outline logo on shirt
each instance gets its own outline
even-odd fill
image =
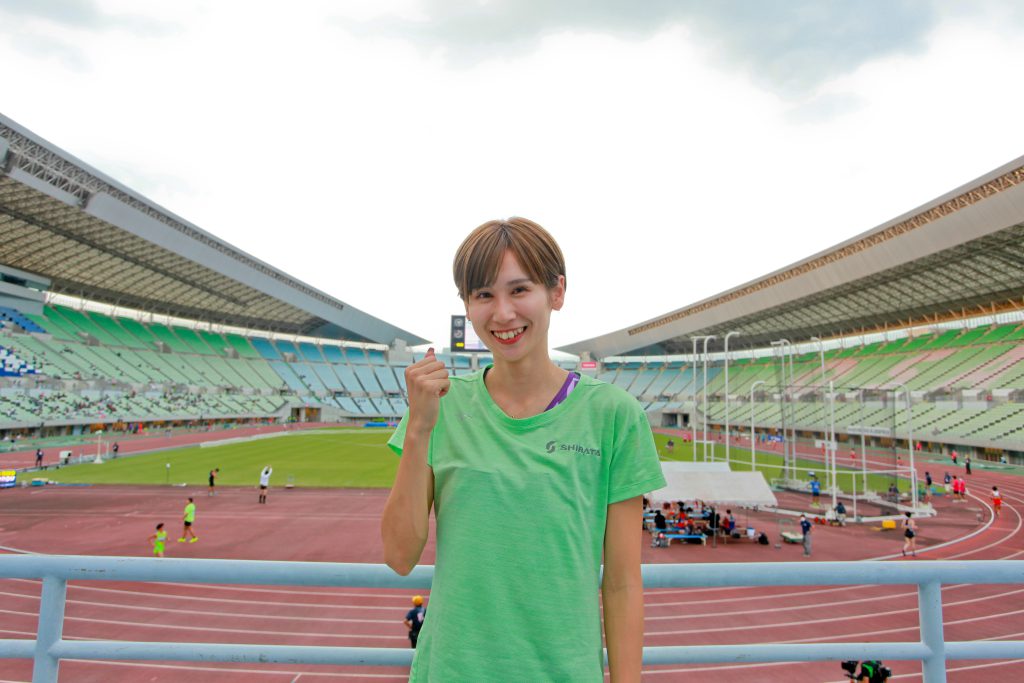
[[[580,444],[566,443],[560,443],[556,441],[548,441],[545,446],[546,452],[550,454],[558,451],[563,452],[574,453],[579,455],[601,457],[601,450],[598,448],[592,448],[584,446]]]

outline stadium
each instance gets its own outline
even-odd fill
[[[188,558],[380,564],[376,523],[396,465],[382,444],[407,407],[404,369],[423,357],[425,338],[325,293],[189,223],[6,117],[0,116],[0,468],[4,470],[2,554],[145,555],[137,537],[100,542],[96,534],[150,528],[155,511],[175,519],[186,489],[204,497],[208,471],[223,468],[216,497],[200,498],[212,536],[237,540],[187,549]],[[769,530],[776,548],[763,550],[736,534],[695,549],[684,543],[644,549],[644,564],[794,562],[782,540],[794,522],[783,511],[804,510],[811,482],[821,479],[827,496],[852,504],[858,530],[841,529],[823,509],[818,556],[839,562],[899,559],[882,541],[886,520],[912,509],[928,520],[931,559],[1019,559],[1024,448],[1024,156],[885,223],[758,279],[629,327],[557,349],[576,358],[558,365],[621,386],[643,405],[664,459],[722,472],[747,470],[762,474],[774,504],[750,503],[738,493],[704,499],[744,509],[742,526]],[[401,613],[413,588],[312,585],[259,588],[190,583],[165,574],[95,586],[71,584],[62,642],[143,640],[402,648]],[[876,585],[808,590],[804,583],[756,592],[746,584],[650,589],[645,644],[654,647],[904,639],[926,629],[907,586]],[[170,646],[146,655],[60,655],[61,680],[404,680],[404,668],[323,661],[172,656]],[[1009,642],[976,663],[947,662],[952,681],[1022,678],[1020,610],[1005,609],[1021,590],[988,584],[947,586],[946,638]],[[8,608],[0,610],[7,680],[46,680],[14,641],[41,638],[40,580],[0,574]],[[709,675],[764,681],[764,666],[790,681],[842,679],[834,660],[784,674],[773,659],[648,661],[650,680],[706,680]],[[925,473],[960,472],[973,462],[971,502],[958,506],[925,482]],[[273,459],[279,478],[274,515],[252,517],[254,472]],[[491,361],[486,353],[449,350],[439,355],[454,375],[474,372]],[[1007,507],[997,519],[984,492],[997,483]],[[921,656],[897,666],[909,678],[922,672]],[[788,621],[787,614],[828,612]]]

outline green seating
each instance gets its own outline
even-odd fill
[[[921,347],[921,350],[933,350],[945,348],[960,334],[959,330],[947,330],[946,332],[936,337],[931,341]]]
[[[241,358],[261,359],[262,357],[252,346],[248,339],[235,334],[228,333],[224,335],[231,347],[235,349]]]
[[[167,345],[173,351],[183,353],[188,353],[191,351],[190,347],[175,336],[171,329],[164,325],[159,323],[150,323],[149,328],[157,339]]]
[[[126,332],[141,343],[143,348],[154,348],[156,344],[157,339],[153,333],[147,328],[137,321],[129,318],[120,317],[116,320]]]

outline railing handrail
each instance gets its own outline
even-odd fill
[[[411,649],[84,640],[65,640],[62,636],[67,581],[113,581],[424,589],[430,586],[434,567],[421,565],[402,578],[384,565],[238,560],[37,555],[0,555],[0,578],[43,579],[37,639],[0,639],[0,658],[34,658],[33,682],[55,683],[60,659],[192,661],[250,663],[296,663],[349,665],[408,665],[413,655]],[[942,624],[941,586],[945,584],[1024,584],[1024,560],[984,560],[980,561],[763,563],[661,564],[643,566],[644,588],[688,588],[830,585],[914,585],[918,587],[921,636],[919,641],[875,643],[753,644],[644,647],[645,665],[708,663],[806,661],[853,659],[921,660],[926,683],[944,683],[947,659],[1024,659],[1024,640],[945,642]]]
[[[433,575],[433,565],[420,565],[404,578],[382,564],[131,557],[74,555],[12,555],[0,555],[0,578],[41,578],[45,576],[74,580],[283,585],[314,585],[328,587],[429,588]],[[938,581],[944,584],[1007,584],[1024,583],[1024,560],[988,560],[954,561],[939,560],[926,562],[770,562],[748,563],[650,564],[642,565],[644,588],[823,585],[916,585],[929,581]]]

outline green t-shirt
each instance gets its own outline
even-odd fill
[[[196,507],[194,503],[188,503],[184,509],[184,521],[190,522],[194,522],[195,518],[195,513]]]
[[[537,416],[519,420],[508,418],[492,400],[479,373],[451,378],[451,390],[441,401],[439,417],[428,446],[428,462],[434,471],[437,556],[428,615],[419,638],[410,680],[455,683],[461,681],[602,682],[603,657],[598,596],[607,506],[665,486],[650,427],[639,403],[621,389],[585,376],[563,403]],[[406,423],[404,418],[388,444],[401,455]]]

